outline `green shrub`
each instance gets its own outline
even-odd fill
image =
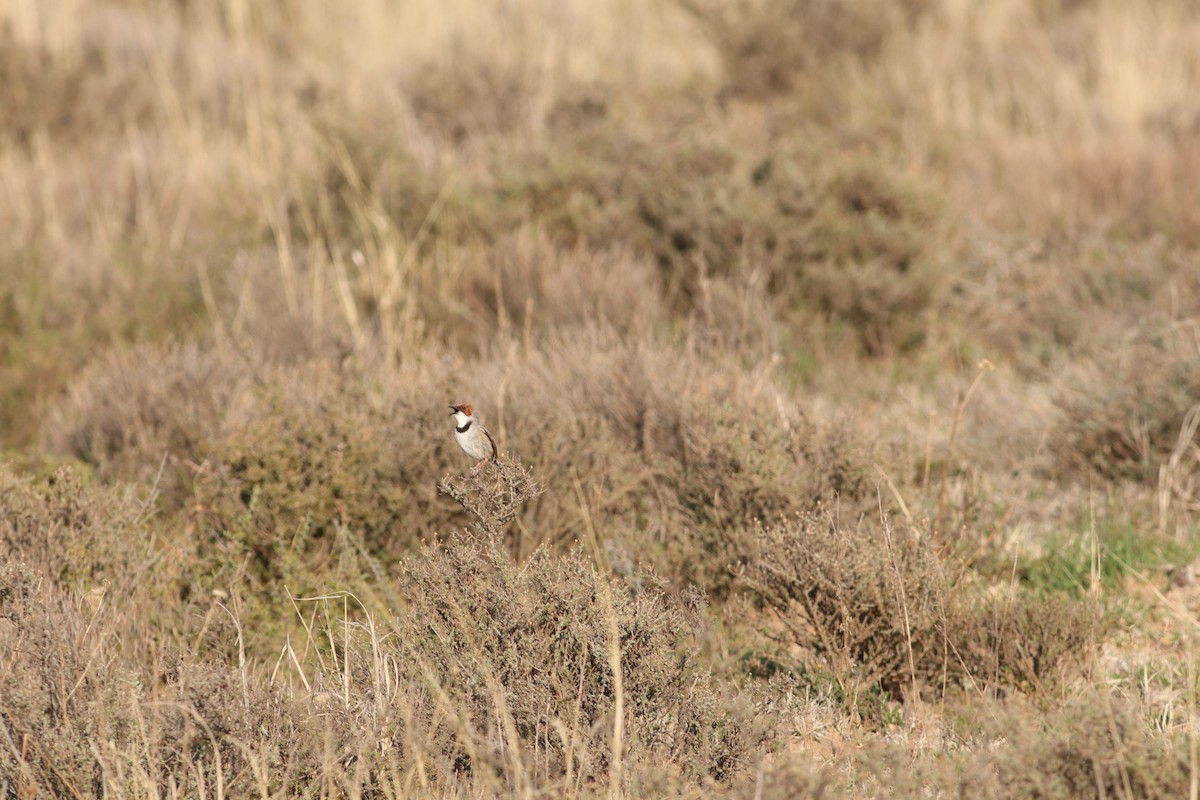
[[[226,588],[246,577],[252,595],[269,604],[277,597],[280,582],[301,593],[319,590],[330,581],[356,589],[377,580],[378,560],[392,558],[413,548],[420,537],[450,524],[451,512],[436,502],[433,446],[406,419],[367,400],[367,384],[352,374],[340,373],[316,363],[295,369],[289,389],[261,389],[225,425],[221,435],[204,443],[205,466],[196,477],[193,522],[199,528],[196,579],[201,589]]]

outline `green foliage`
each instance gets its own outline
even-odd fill
[[[1058,537],[1045,543],[1042,554],[1017,564],[1017,574],[1023,584],[1036,591],[1058,593],[1080,596],[1091,590],[1096,582],[1105,589],[1120,591],[1126,578],[1152,575],[1190,563],[1200,554],[1200,545],[1131,525],[1119,524],[1094,531]]]

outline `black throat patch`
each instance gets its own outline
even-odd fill
[[[475,420],[469,420],[461,427],[457,427],[455,428],[458,433],[464,433],[470,428],[474,421]]]

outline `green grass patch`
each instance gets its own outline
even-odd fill
[[[1018,564],[1017,573],[1020,582],[1030,589],[1078,596],[1089,590],[1097,580],[1103,589],[1120,589],[1127,578],[1152,574],[1191,562],[1200,555],[1200,541],[1179,539],[1130,525],[1122,525],[1097,531],[1084,531],[1066,535],[1050,543],[1041,555]]]

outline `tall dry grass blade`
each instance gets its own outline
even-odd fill
[[[943,528],[946,498],[953,455],[960,423],[964,412],[970,400],[986,374],[995,368],[991,361],[984,359],[978,363],[976,375],[966,391],[961,395],[955,411],[944,458],[944,463],[938,492],[937,511],[934,527],[934,536],[944,536]]]
[[[915,661],[913,653],[912,630],[904,578],[893,546],[891,525],[883,510],[881,494],[878,499],[880,522],[883,531],[888,557],[896,580],[897,600],[901,611],[904,624],[904,640],[909,670],[911,691],[911,700],[914,704],[920,701],[918,688]]]
[[[1157,492],[1159,519],[1159,531],[1165,535],[1172,505],[1177,498],[1182,500],[1185,511],[1197,510],[1196,506],[1200,504],[1200,498],[1196,497],[1190,487],[1184,488],[1183,461],[1185,454],[1192,453],[1197,463],[1193,467],[1200,466],[1200,449],[1194,444],[1197,432],[1200,431],[1200,402],[1191,407],[1185,415],[1175,444],[1167,461],[1160,465]],[[1175,536],[1180,539],[1184,534],[1184,526],[1176,526]]]
[[[222,603],[215,604],[222,609],[229,616],[235,627],[237,635],[238,659],[238,670],[241,681],[243,704],[247,711],[250,707],[250,699],[245,648],[243,630],[240,619],[228,608]]]
[[[614,799],[623,796],[622,758],[624,747],[624,682],[621,664],[621,651],[619,626],[611,590],[608,564],[602,553],[577,471],[572,466],[572,477],[585,527],[586,537],[596,563],[598,573],[596,577],[598,593],[604,604],[609,635],[609,666],[612,673],[614,688],[614,717],[611,742],[612,756],[609,777],[609,796]]]

